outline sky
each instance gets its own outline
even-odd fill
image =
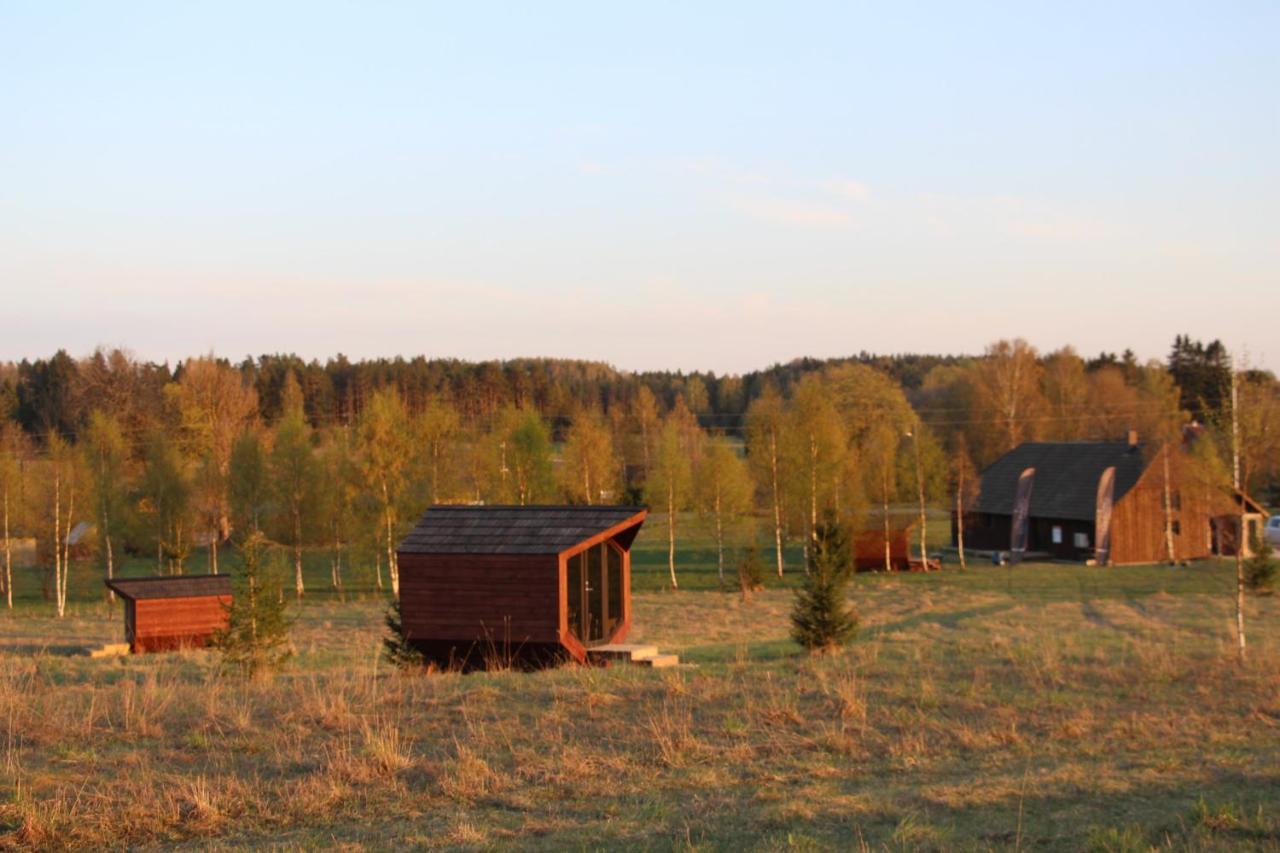
[[[797,357],[906,352],[976,353],[1000,337],[1024,337],[1044,352],[1071,343],[1084,355],[1131,348],[1142,358],[1164,358],[1176,333],[1221,340],[1255,366],[1280,367],[1280,3],[597,3],[79,3],[0,1],[0,361],[120,345],[147,359],[295,352],[306,357],[420,355],[474,360],[526,356],[587,358],[629,369],[748,371]]]

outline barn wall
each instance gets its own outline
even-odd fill
[[[133,652],[163,651],[186,647],[204,646],[215,632],[225,628],[229,622],[226,608],[231,604],[231,596],[198,596],[190,597],[139,600],[133,603],[132,648]]]
[[[1010,550],[1011,516],[977,513],[966,514],[964,536],[966,549],[979,550]],[[952,545],[957,544],[957,533],[955,519],[953,512],[952,525]]]
[[[1164,526],[1164,465],[1158,455],[1132,489],[1116,502],[1113,517],[1112,550],[1114,562],[1123,564],[1163,562],[1168,560]],[[1181,453],[1174,452],[1169,455],[1169,480],[1171,492],[1176,492],[1175,509],[1171,516],[1178,523],[1174,538],[1175,558],[1179,560],[1204,558],[1211,555],[1210,530],[1210,517],[1231,505],[1226,498],[1207,488],[1191,477]]]
[[[400,553],[399,558],[401,615],[403,627],[410,640],[425,642],[443,640],[466,644],[478,642],[517,646],[526,643],[559,643],[560,611],[558,555],[489,555]]]

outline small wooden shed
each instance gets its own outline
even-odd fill
[[[646,510],[632,506],[432,506],[398,547],[401,620],[407,639],[438,667],[486,668],[494,661],[527,668],[572,660],[586,662],[588,648],[619,643],[625,638],[631,625],[630,548],[646,517]]]
[[[117,578],[106,581],[106,585],[125,601],[125,634],[132,653],[165,651],[206,645],[214,633],[227,627],[232,593],[230,576],[226,574],[206,575]]]

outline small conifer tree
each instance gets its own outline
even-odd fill
[[[1268,540],[1263,535],[1254,538],[1253,555],[1246,561],[1245,570],[1246,586],[1257,595],[1268,595],[1273,592],[1278,571],[1277,561],[1273,558],[1273,550]]]
[[[403,626],[400,599],[396,598],[389,607],[384,620],[388,632],[383,641],[383,656],[393,666],[402,670],[410,670],[423,666],[422,653],[411,644]]]
[[[853,568],[852,555],[844,526],[830,517],[815,529],[815,547],[811,550],[809,570],[796,594],[791,616],[793,639],[811,653],[822,653],[836,650],[851,641],[858,632],[858,616],[845,598]]]
[[[264,536],[255,530],[241,543],[242,567],[233,573],[233,598],[229,610],[228,627],[217,635],[214,642],[223,654],[224,668],[255,677],[279,668],[293,653],[289,643],[289,631],[292,622],[287,613],[282,594],[284,572],[281,560],[274,556]]]

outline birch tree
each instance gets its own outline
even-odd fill
[[[433,399],[414,423],[414,430],[425,455],[430,504],[439,503],[446,490],[452,452],[455,447],[461,432],[461,425],[457,411],[445,401]]]
[[[141,485],[143,500],[140,510],[152,520],[153,537],[157,547],[157,573],[182,574],[186,557],[189,551],[189,536],[188,517],[190,509],[191,485],[186,462],[178,448],[164,433],[155,433],[147,444]]]
[[[393,594],[399,595],[399,574],[395,551],[399,503],[407,481],[411,452],[408,416],[401,396],[394,388],[386,387],[374,393],[361,413],[357,431],[360,470],[366,487],[373,495],[378,507],[384,540],[387,564]],[[382,588],[380,570],[377,574],[378,588]]]
[[[746,438],[748,454],[760,490],[767,495],[772,515],[772,523],[777,575],[782,578],[784,570],[783,481],[780,466],[783,445],[782,432],[786,425],[785,405],[775,389],[770,383],[748,409],[746,423]]]
[[[964,540],[965,522],[968,513],[976,503],[979,492],[979,480],[968,452],[967,444],[963,433],[958,433],[951,453],[950,466],[951,481],[954,500],[958,557],[961,569],[966,568],[966,560]]]
[[[654,464],[646,485],[646,496],[651,506],[661,507],[666,515],[669,575],[672,588],[678,589],[675,554],[679,514],[689,507],[692,497],[693,472],[691,462],[682,444],[680,425],[673,419],[668,419],[659,433],[655,449]]]
[[[353,521],[358,495],[358,479],[348,430],[344,428],[334,429],[321,449],[318,458],[318,484],[317,495],[320,526],[327,538],[330,552],[331,589],[341,592],[344,588],[343,569],[343,557],[353,537]]]
[[[264,518],[270,505],[271,491],[267,457],[258,429],[250,429],[241,433],[234,443],[229,465],[228,495],[232,526],[242,538],[253,532],[261,532]]]
[[[727,442],[721,439],[711,442],[702,462],[695,487],[699,512],[708,521],[716,540],[718,577],[721,585],[725,583],[725,543],[726,529],[733,530],[751,510],[753,486],[747,464]]]
[[[69,540],[76,508],[77,490],[75,456],[71,447],[55,432],[49,432],[47,439],[47,451],[51,492],[51,519],[54,568],[54,588],[57,617],[62,619],[65,615],[70,569],[70,547]]]
[[[281,528],[291,549],[293,560],[295,594],[300,601],[305,591],[302,561],[304,526],[313,502],[316,474],[315,459],[311,444],[310,430],[301,406],[295,404],[286,410],[277,426],[270,461],[271,478],[281,516]]]
[[[793,486],[797,493],[797,503],[804,513],[806,572],[810,556],[815,544],[821,510],[835,505],[831,499],[840,475],[847,447],[846,435],[839,416],[819,376],[810,373],[798,383],[790,402],[786,427],[788,466],[793,475]]]
[[[113,536],[117,526],[122,524],[127,498],[126,466],[128,451],[121,424],[112,416],[96,410],[91,414],[80,444],[88,474],[104,572],[107,579],[114,577],[114,556],[115,544]],[[114,592],[108,591],[109,598],[114,601]]]
[[[29,444],[25,435],[17,424],[10,421],[0,422],[0,533],[3,537],[3,574],[0,578],[7,607],[13,609],[13,539],[19,518],[25,517],[25,503],[23,467],[30,457]]]
[[[569,502],[590,505],[600,503],[615,491],[618,468],[612,437],[598,413],[591,409],[581,409],[574,418],[565,440],[561,470],[561,487]]]

